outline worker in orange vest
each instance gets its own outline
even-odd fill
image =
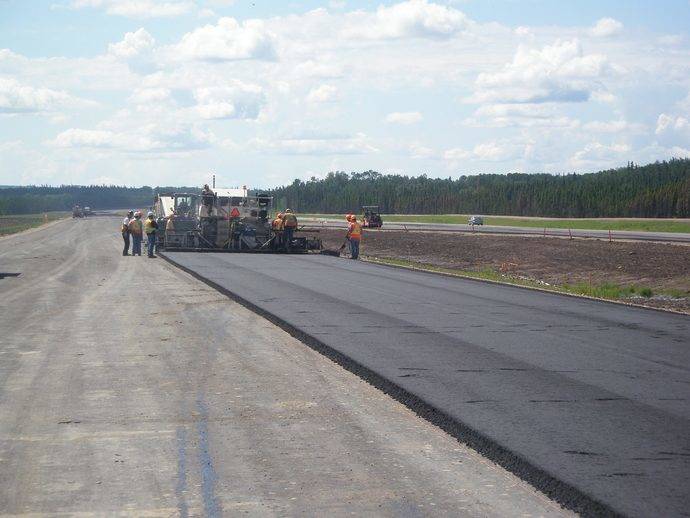
[[[294,232],[298,225],[297,216],[293,214],[292,210],[288,208],[285,212],[283,218],[283,237],[285,248],[285,250],[289,252]]]
[[[348,227],[347,238],[350,244],[351,258],[357,260],[359,255],[359,250],[362,232],[361,224],[357,221],[356,216],[352,215],[348,215],[349,222]]]
[[[141,219],[141,212],[137,211],[134,214],[134,218],[130,221],[128,227],[133,240],[132,247],[132,255],[136,255],[141,256],[141,246],[143,234],[143,225]]]
[[[274,238],[273,247],[277,249],[281,247],[282,243],[283,226],[284,222],[283,220],[284,214],[280,211],[272,222],[271,227],[275,237]]]

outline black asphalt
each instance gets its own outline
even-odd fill
[[[346,358],[379,386],[390,382],[390,393],[568,506],[585,514],[602,514],[608,511],[635,516],[687,516],[690,502],[690,317],[383,266],[323,256],[291,256],[200,253],[167,253],[168,258],[305,335],[306,343],[320,343],[339,360]]]

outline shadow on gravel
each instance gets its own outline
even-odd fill
[[[6,277],[17,277],[21,275],[21,273],[8,273],[0,272],[0,279],[2,279]]]

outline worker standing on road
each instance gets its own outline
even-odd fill
[[[134,218],[130,220],[128,227],[129,227],[129,232],[132,237],[132,255],[136,255],[141,256],[141,246],[143,230],[143,226],[141,220],[141,212],[137,211],[134,214]]]
[[[147,218],[144,224],[144,227],[147,238],[147,250],[149,259],[157,257],[154,255],[156,240],[156,233],[158,228],[158,224],[155,219],[153,212],[149,211],[147,215]]]
[[[283,218],[283,235],[285,250],[289,252],[294,233],[298,225],[297,216],[293,214],[292,210],[288,208],[285,212]]]
[[[359,250],[361,238],[362,230],[361,224],[357,220],[355,215],[349,215],[349,222],[347,236],[348,241],[349,239],[351,254],[351,259],[357,260],[359,255]]]
[[[283,220],[284,214],[280,211],[276,216],[271,225],[274,235],[274,241],[273,245],[274,249],[280,249],[282,244],[283,230]]]
[[[130,237],[129,224],[133,217],[134,213],[131,209],[127,214],[122,223],[121,230],[122,235],[124,243],[124,248],[122,254],[124,256],[129,256],[130,241]]]

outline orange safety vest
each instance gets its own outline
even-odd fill
[[[351,222],[348,228],[348,238],[350,239],[359,241],[361,238],[361,225],[357,222]]]
[[[297,218],[294,214],[290,213],[284,215],[284,227],[291,228],[296,228],[298,224],[297,219]]]
[[[132,219],[129,223],[128,227],[131,234],[139,236],[143,235],[142,234],[142,224],[141,220],[136,219]]]

